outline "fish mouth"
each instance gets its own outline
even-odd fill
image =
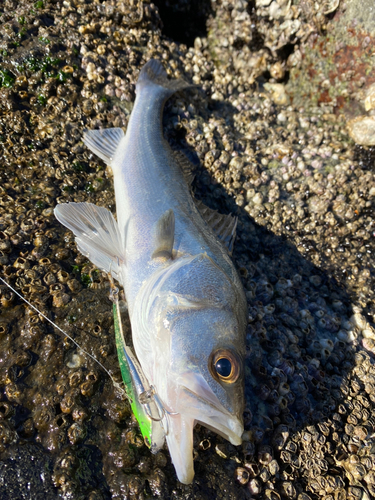
[[[196,422],[201,424],[220,435],[237,447],[242,443],[243,425],[238,417],[226,411],[219,401],[211,391],[203,396],[193,392],[188,387],[181,387],[185,398],[187,397],[189,401],[189,406],[185,409],[184,414],[194,416]]]
[[[243,425],[239,418],[225,409],[206,383],[203,377],[195,376],[193,381],[200,387],[192,387],[191,382],[188,387],[180,385],[178,392],[178,413],[168,415],[168,431],[166,437],[167,443],[176,472],[179,481],[184,484],[190,484],[193,480],[194,476],[193,453],[193,428],[197,422],[225,438],[232,444],[236,446],[242,444]]]
[[[182,484],[191,484],[194,477],[193,452],[193,430],[195,423],[195,419],[181,414],[174,415],[168,415],[168,431],[166,435],[166,439],[172,462],[175,468],[178,479]]]

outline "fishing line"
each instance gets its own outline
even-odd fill
[[[87,356],[88,356],[98,364],[107,374],[110,378],[115,388],[124,394],[124,390],[120,383],[116,382],[110,373],[100,361],[99,361],[91,354],[84,349],[68,334],[33,305],[8,283],[4,279],[0,277],[0,280],[8,287],[22,300],[35,311],[40,315],[53,326],[56,328],[68,338],[74,344]]]

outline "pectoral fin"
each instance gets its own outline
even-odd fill
[[[108,273],[109,271],[117,279],[121,270],[121,266],[124,262],[124,251],[119,230],[118,225],[111,212],[104,207],[100,207],[90,203],[72,203],[74,202],[57,205],[54,210],[55,215],[59,222],[72,231],[76,237],[76,241],[79,251],[88,258],[100,269]]]
[[[172,258],[172,254],[174,241],[175,227],[175,218],[173,210],[169,209],[159,219],[156,224],[154,240],[154,251],[152,255],[152,259],[158,259],[167,260]]]

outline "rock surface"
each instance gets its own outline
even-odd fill
[[[366,499],[375,496],[375,467],[374,264],[374,148],[354,144],[348,135],[347,122],[359,116],[372,117],[372,108],[365,105],[374,78],[372,50],[373,24],[372,2],[260,1],[173,2],[64,0],[4,1],[0,7],[0,275],[67,332],[119,380],[107,279],[77,252],[73,238],[52,216],[56,202],[89,201],[116,210],[110,171],[82,145],[83,129],[127,125],[135,95],[134,86],[141,67],[151,56],[161,59],[171,77],[183,77],[197,87],[173,97],[165,107],[164,132],[172,147],[184,150],[196,165],[195,192],[209,207],[237,214],[239,221],[234,257],[250,303],[247,341],[245,434],[243,446],[236,448],[199,425],[195,434],[195,482],[189,487],[178,483],[166,449],[153,457],[144,444],[127,402],[116,393],[106,373],[4,286],[0,285],[0,498],[97,499],[117,498],[230,499]],[[130,322],[124,317],[125,334],[130,338]]]

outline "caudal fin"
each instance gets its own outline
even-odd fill
[[[166,72],[160,61],[155,59],[151,59],[144,65],[141,71],[137,81],[136,86],[137,94],[143,88],[150,85],[157,85],[167,90],[169,95],[171,95],[175,92],[191,86],[193,86],[181,79],[175,79],[169,80]]]
[[[104,207],[100,207],[90,203],[75,203],[64,203],[56,206],[54,210],[55,215],[59,222],[72,231],[76,237],[76,241],[79,251],[100,269],[106,272],[110,272],[115,279],[120,279],[121,266],[124,262],[124,251],[119,230],[118,225],[111,212]]]

